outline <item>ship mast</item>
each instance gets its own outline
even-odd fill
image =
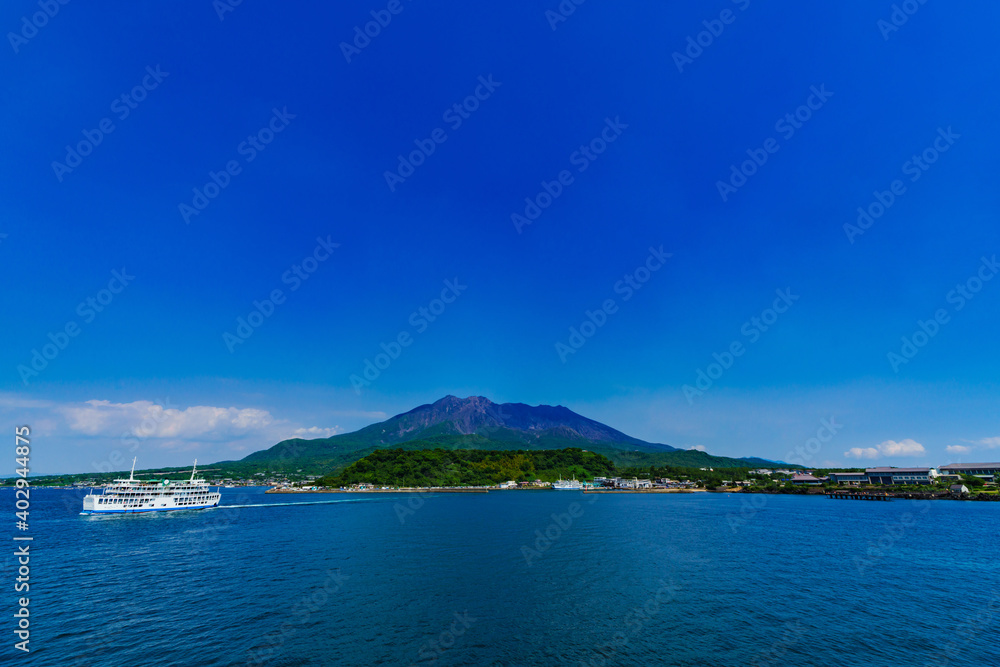
[[[137,458],[136,456],[133,460],[132,468],[131,468],[129,481],[131,482],[134,481],[134,469],[136,462]]]
[[[195,459],[190,480],[191,481],[193,482],[194,480],[196,469],[197,459]]]

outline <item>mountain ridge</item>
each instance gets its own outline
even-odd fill
[[[304,465],[317,466],[333,470],[342,468],[379,449],[449,449],[544,450],[578,448],[600,453],[617,462],[645,465],[668,464],[727,467],[755,467],[774,463],[757,457],[739,459],[715,456],[694,450],[683,450],[664,444],[646,442],[579,414],[563,406],[532,406],[522,403],[495,403],[483,396],[459,397],[448,395],[432,403],[425,404],[349,433],[311,440],[295,438],[282,441],[267,449],[255,452],[241,459],[239,463]]]

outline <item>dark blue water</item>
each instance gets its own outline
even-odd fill
[[[1000,566],[998,562],[1000,503],[835,501],[822,497],[752,496],[706,494],[589,496],[574,492],[498,492],[487,494],[445,494],[421,499],[400,495],[312,495],[307,498],[351,501],[323,505],[259,507],[112,517],[78,516],[80,492],[35,490],[31,498],[31,655],[13,651],[13,620],[4,612],[2,663],[30,665],[470,665],[998,665],[996,639],[1000,625]],[[307,499],[226,489],[222,504],[278,503]],[[3,609],[14,612],[13,557],[3,555]],[[0,490],[0,507],[10,508],[10,535],[14,535],[13,492]]]

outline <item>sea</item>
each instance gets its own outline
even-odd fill
[[[0,489],[0,507],[8,507],[8,546],[0,556],[2,600],[0,664],[42,666],[282,666],[373,665],[602,666],[606,665],[747,666],[780,665],[895,666],[1000,665],[996,638],[1000,632],[1000,503],[922,501],[861,502],[814,496],[727,494],[586,494],[576,491],[495,491],[490,493],[265,495],[262,488],[223,489],[222,507],[210,510],[107,516],[80,516],[82,491],[33,488],[28,531],[15,530],[13,489]],[[14,536],[30,536],[30,593],[14,593],[17,571]],[[30,654],[15,649],[18,597],[29,597]]]

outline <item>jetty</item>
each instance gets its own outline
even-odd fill
[[[877,493],[842,490],[835,490],[826,494],[829,498],[834,499],[866,500],[869,501],[889,501],[893,497],[886,493]]]

